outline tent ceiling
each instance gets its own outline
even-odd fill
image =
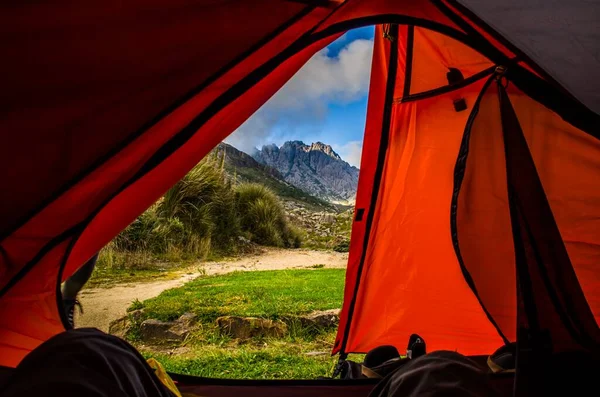
[[[460,0],[460,2],[534,61],[576,98],[594,112],[600,113],[600,8],[597,1],[581,0],[506,0],[502,1],[490,0]]]

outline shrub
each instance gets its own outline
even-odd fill
[[[285,239],[287,248],[300,248],[304,239],[304,233],[297,227],[290,224],[286,229],[286,237]]]
[[[151,250],[153,243],[155,243],[154,238],[154,230],[158,225],[158,221],[155,210],[155,206],[151,207],[143,213],[126,228],[113,240],[114,248],[115,250],[126,251],[139,251]]]
[[[223,160],[215,156],[210,156],[202,161],[168,191],[160,200],[141,215],[117,236],[103,252],[99,262],[106,267],[136,267],[138,256],[156,255],[164,260],[175,261],[185,258],[205,258],[211,254],[222,254],[235,253],[240,245],[240,236],[247,236],[252,242],[264,245],[283,247],[300,247],[303,237],[301,231],[289,224],[280,200],[271,190],[259,184],[242,184],[234,189],[223,172]]]
[[[302,235],[298,229],[289,224],[282,205],[280,201],[272,191],[264,186],[259,184],[250,183],[239,185],[236,189],[236,203],[238,216],[242,230],[248,235],[253,242],[264,245],[268,245],[282,247],[298,247],[301,245]]]
[[[212,159],[205,159],[195,167],[181,180],[168,191],[157,207],[157,212],[165,231],[165,238],[171,236],[170,231],[176,231],[177,238],[169,239],[170,246],[177,247],[186,254],[201,258],[205,258],[212,250],[228,252],[234,249],[235,238],[240,234],[239,225],[236,218],[235,203],[235,196],[230,184]]]
[[[342,241],[336,244],[333,248],[334,251],[339,252],[349,252],[350,241],[345,239],[345,240]]]

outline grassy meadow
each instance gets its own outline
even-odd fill
[[[236,272],[223,275],[202,277],[177,288],[165,291],[155,298],[140,302],[135,302],[130,309],[143,309],[143,315],[137,322],[127,336],[129,342],[140,345],[139,325],[146,317],[167,321],[176,319],[184,313],[190,312],[198,315],[198,323],[193,333],[183,342],[156,349],[140,348],[146,357],[153,357],[160,361],[169,371],[199,376],[227,378],[278,379],[307,379],[331,375],[336,358],[330,355],[336,333],[336,327],[321,329],[304,326],[298,321],[294,321],[294,316],[310,313],[314,311],[340,308],[342,303],[345,270],[318,267],[308,270],[288,270],[245,272]],[[283,337],[255,337],[250,339],[238,340],[221,333],[215,321],[218,317],[229,315],[281,320],[287,324],[287,331]],[[177,354],[168,354],[169,348]]]
[[[181,276],[182,270],[198,273],[202,276],[178,288],[167,290],[156,297],[142,302],[134,301],[129,310],[143,309],[143,315],[132,320],[132,326],[125,336],[147,357],[156,357],[169,371],[208,377],[268,379],[303,378],[307,379],[331,375],[337,359],[330,355],[337,331],[336,327],[315,329],[298,320],[296,316],[319,310],[340,309],[342,304],[345,269],[329,269],[323,264],[315,264],[312,269],[244,272],[237,272],[215,276],[204,276],[201,269],[193,269],[200,261],[217,260],[249,254],[261,246],[285,248],[305,247],[346,252],[352,216],[344,214],[327,223],[302,224],[292,223],[280,198],[302,200],[308,207],[306,216],[332,206],[281,183],[261,184],[239,171],[228,172],[225,167],[225,155],[216,151],[203,160],[151,207],[142,214],[102,250],[93,276],[85,287],[109,287],[114,284],[166,280]],[[172,321],[189,312],[196,314],[199,321],[184,342],[157,346],[147,346],[141,341],[140,324],[146,319]],[[216,319],[222,316],[256,317],[285,323],[286,332],[278,337],[256,337],[240,340],[223,333],[216,324]]]

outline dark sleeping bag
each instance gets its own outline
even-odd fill
[[[381,380],[371,393],[369,397],[440,397],[445,396],[494,397],[499,395],[492,385],[488,373],[485,372],[470,359],[458,353],[450,351],[435,351],[407,362]]]
[[[136,349],[128,343],[116,337],[91,328],[83,328],[64,332],[53,337],[41,345],[24,358],[0,393],[4,397],[46,396],[67,397],[176,397],[160,381],[151,367]]]

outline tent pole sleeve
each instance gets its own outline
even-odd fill
[[[454,171],[454,182],[453,193],[451,202],[450,217],[451,237],[456,256],[465,280],[475,296],[487,317],[494,327],[505,344],[511,343],[504,334],[484,304],[478,292],[473,278],[465,265],[459,244],[458,227],[458,202],[461,189],[466,170],[469,153],[472,126],[479,113],[480,104],[483,97],[496,77],[493,74],[484,84],[477,98],[466,123],[465,129],[461,143]]]
[[[397,73],[398,61],[398,33],[399,29],[397,24],[392,24],[389,29],[390,45],[390,51],[388,65],[388,72],[385,96],[385,105],[383,111],[383,118],[381,138],[380,142],[377,165],[374,178],[371,200],[367,215],[362,253],[357,274],[356,282],[349,308],[348,317],[345,328],[341,348],[341,354],[345,355],[348,353],[346,349],[360,286],[362,274],[366,257],[370,234],[374,218],[381,181],[382,173],[383,173],[389,140],[393,104]]]

